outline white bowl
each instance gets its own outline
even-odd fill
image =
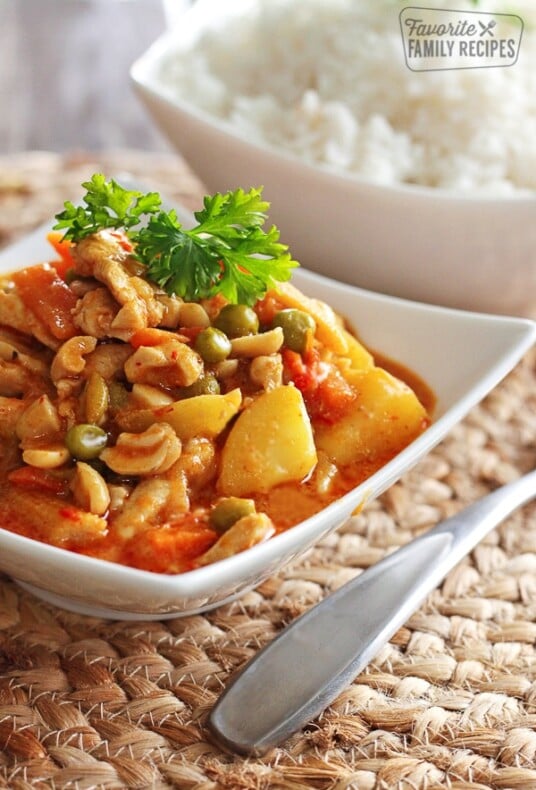
[[[325,300],[349,319],[367,345],[404,364],[421,376],[432,388],[437,398],[436,419],[428,429],[402,452],[365,482],[311,518],[264,543],[223,561],[179,575],[163,575],[135,569],[77,554],[32,540],[0,528],[0,569],[45,600],[70,610],[96,616],[125,619],[162,619],[206,610],[226,601],[255,586],[345,521],[358,506],[385,490],[441,440],[454,425],[504,377],[536,339],[536,324],[526,319],[488,316],[428,306],[371,293],[298,269],[293,280],[305,293]],[[50,258],[50,249],[45,239],[46,228],[42,228],[0,253],[0,273],[6,273]]]
[[[302,265],[339,280],[384,293],[436,304],[489,312],[527,315],[536,309],[536,195],[501,198],[473,197],[426,187],[375,185],[355,176],[336,173],[320,166],[315,166],[248,138],[228,123],[175,96],[159,79],[159,71],[169,52],[178,50],[186,52],[203,30],[248,6],[251,0],[228,4],[199,0],[171,33],[162,37],[132,66],[131,75],[136,89],[151,116],[211,192],[264,185],[264,196],[272,203],[270,217],[279,226],[283,238]]]

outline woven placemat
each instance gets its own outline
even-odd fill
[[[428,457],[360,515],[313,549],[300,561],[235,602],[206,614],[159,622],[114,622],[71,614],[41,602],[0,577],[0,787],[17,788],[186,788],[193,790],[248,788],[399,790],[536,788],[536,507],[529,505],[511,517],[462,562],[367,668],[321,717],[262,759],[246,759],[227,754],[211,743],[203,724],[207,714],[230,675],[292,619],[361,570],[472,500],[536,465],[536,383],[534,351]],[[0,159],[0,243],[6,243],[50,217],[67,197],[76,197],[81,181],[97,169],[110,173],[129,171],[193,208],[198,205],[203,188],[176,156],[124,152],[96,156],[35,153]]]

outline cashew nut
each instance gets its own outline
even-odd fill
[[[47,448],[29,448],[24,450],[22,454],[23,461],[27,464],[31,466],[43,469],[53,469],[61,466],[70,459],[70,454],[66,447],[62,445],[53,445]]]
[[[232,339],[231,344],[232,348],[231,355],[235,357],[249,357],[251,358],[263,355],[265,356],[278,352],[282,345],[284,340],[284,335],[281,327],[275,327],[275,328],[265,332],[257,334],[244,336]]]
[[[61,395],[68,395],[76,388],[78,376],[83,372],[86,364],[85,356],[95,350],[97,343],[97,339],[90,336],[76,336],[63,343],[53,359],[51,367],[51,378]]]
[[[108,509],[110,504],[110,495],[105,481],[101,475],[93,467],[83,462],[77,462],[75,475],[71,484],[71,488],[76,502],[80,507],[87,511],[97,515],[104,515]]]
[[[236,521],[217,541],[212,547],[198,558],[196,562],[197,565],[206,565],[234,555],[269,538],[275,531],[274,525],[270,518],[264,513],[255,513],[245,516]]]

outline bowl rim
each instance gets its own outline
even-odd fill
[[[504,195],[465,192],[405,182],[386,184],[371,181],[358,174],[354,174],[340,170],[325,164],[306,161],[289,151],[280,149],[263,141],[251,140],[228,120],[212,114],[188,100],[175,94],[158,80],[157,71],[165,59],[175,51],[189,51],[185,46],[187,26],[181,24],[180,28],[164,32],[133,62],[129,70],[130,79],[138,92],[145,91],[174,110],[184,113],[230,140],[241,143],[253,151],[274,157],[310,174],[315,174],[334,185],[341,184],[356,191],[365,189],[379,193],[387,193],[405,198],[428,201],[434,199],[442,203],[460,203],[464,208],[468,205],[497,207],[530,206],[536,205],[536,190],[532,193],[520,192]],[[196,30],[201,29],[203,17],[202,9],[213,0],[199,0],[183,14],[182,20],[192,19]]]

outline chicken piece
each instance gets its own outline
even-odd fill
[[[130,252],[121,245],[119,234],[106,230],[102,230],[79,241],[72,249],[72,253],[75,273],[83,277],[92,277],[106,283],[111,270],[113,276],[113,264],[122,264],[117,274],[124,277],[125,285],[129,277],[128,273],[122,266],[129,256]],[[119,288],[122,280],[117,280]]]
[[[110,337],[117,337],[123,340],[129,340],[124,332],[113,333],[112,324],[119,311],[119,306],[107,289],[99,287],[86,293],[78,302],[73,314],[74,323],[84,334],[93,336],[99,339]]]
[[[32,397],[40,394],[43,390],[49,388],[49,384],[43,378],[24,367],[19,361],[9,362],[0,359],[0,396],[9,397]]]
[[[32,312],[28,310],[17,293],[13,291],[5,292],[0,290],[0,324],[18,331],[27,336],[31,335],[44,345],[51,349],[56,350],[60,347],[61,341],[54,337],[45,326]]]
[[[45,361],[36,356],[27,353],[23,350],[21,344],[16,343],[4,340],[0,334],[0,360],[7,362],[15,362],[19,364],[29,372],[43,378],[48,378],[48,367]]]
[[[128,486],[109,483],[107,485],[110,498],[109,511],[118,511],[123,508],[131,492],[131,488]]]
[[[0,438],[11,438],[14,436],[17,423],[19,419],[24,412],[27,406],[25,402],[17,398],[0,396]]]
[[[275,389],[283,384],[283,368],[282,359],[280,354],[273,354],[259,356],[253,359],[250,364],[249,375],[252,382],[259,387],[267,391]]]
[[[132,383],[142,383],[154,386],[177,387],[188,386],[194,383],[200,376],[203,370],[203,363],[201,357],[187,345],[175,339],[153,346],[140,346],[129,358],[125,364],[125,372],[128,380]]]
[[[37,349],[38,345],[33,337],[20,331],[4,325],[0,327],[0,341],[16,348],[18,352],[32,356],[44,366],[49,366],[51,357],[51,352],[49,349],[45,350],[41,348]]]
[[[74,545],[81,546],[86,545],[104,536],[107,530],[107,523],[104,518],[67,504],[63,499],[33,490],[30,497],[24,487],[11,485],[6,490],[0,502],[0,520],[4,523],[17,522],[20,513],[24,513],[24,523],[44,542],[58,546]]]
[[[190,506],[190,493],[202,490],[215,476],[217,467],[216,462],[216,456],[214,444],[208,439],[200,437],[188,440],[184,445],[181,456],[163,476],[171,485],[170,492],[165,511],[166,517],[171,520],[179,514],[187,512]]]
[[[187,441],[184,446],[182,456],[174,467],[180,469],[185,473],[190,489],[194,491],[201,490],[214,478],[216,471],[216,456],[215,447],[212,441],[206,438],[201,437],[197,437]]]
[[[129,254],[122,246],[118,235],[104,229],[82,240],[74,247],[73,256],[75,263],[75,271],[83,276],[91,276],[105,284],[121,307],[112,323],[113,329],[121,332],[123,337],[129,336],[137,330],[151,326],[157,326],[164,314],[165,307],[157,301],[155,291],[148,282],[137,276],[131,276],[126,267]]]
[[[86,358],[86,365],[84,371],[84,377],[89,378],[92,373],[98,373],[105,381],[125,379],[124,365],[133,352],[131,346],[126,344],[114,343],[107,343],[97,346]]]
[[[22,396],[30,397],[45,391],[51,391],[49,373],[49,352],[37,354],[30,343],[25,342],[17,332],[11,332],[4,327],[0,333],[0,395],[9,397]]]
[[[156,523],[160,513],[166,504],[171,492],[171,483],[161,478],[148,478],[137,485],[126,501],[122,509],[114,519],[111,528],[124,539],[130,539],[135,535],[148,529]]]
[[[158,326],[174,329],[180,325],[180,319],[181,309],[183,302],[181,298],[176,296],[169,296],[166,294],[157,294],[156,299],[162,305],[164,309],[162,317]]]

